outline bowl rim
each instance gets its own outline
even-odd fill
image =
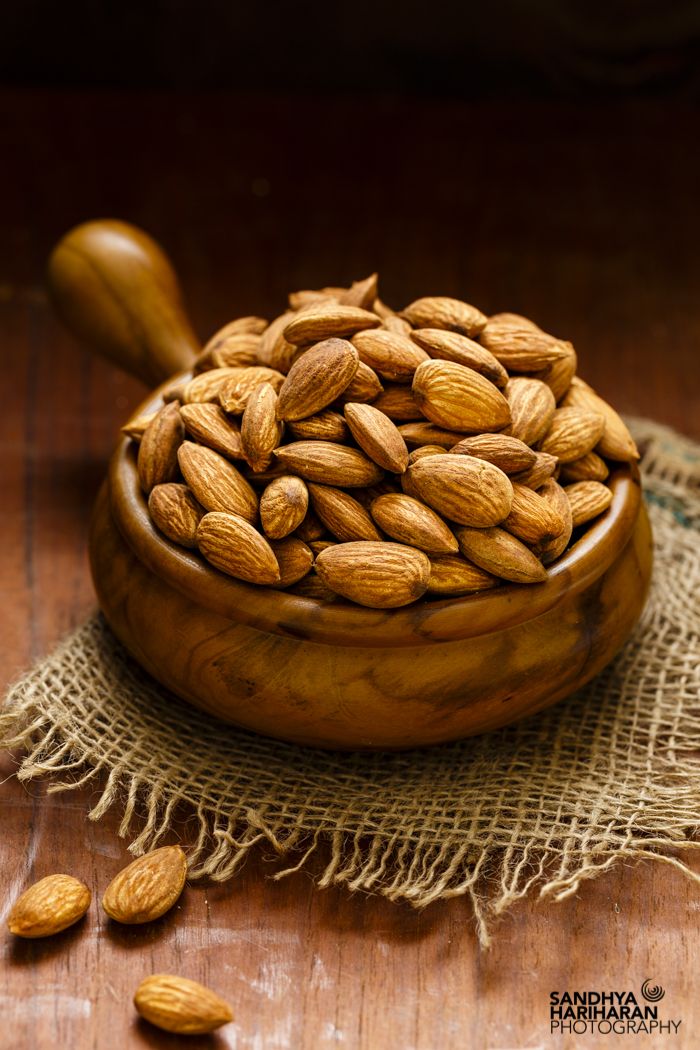
[[[469,639],[508,628],[543,615],[565,598],[575,595],[601,577],[630,541],[641,505],[641,487],[637,465],[620,464],[613,467],[608,482],[614,495],[610,506],[550,569],[547,580],[536,584],[503,584],[496,589],[471,595],[440,599],[424,599],[397,609],[372,609],[344,601],[330,603],[236,580],[207,565],[198,555],[169,541],[155,527],[148,514],[147,503],[138,480],[135,443],[123,435],[111,459],[108,478],[111,512],[123,537],[138,558],[153,572],[184,596],[230,620],[266,632],[315,643],[374,648],[412,646]],[[183,373],[154,390],[130,417],[134,418],[158,408],[162,391],[189,373]]]

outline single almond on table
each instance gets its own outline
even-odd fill
[[[91,901],[91,893],[85,884],[74,877],[64,874],[53,874],[40,879],[22,893],[10,910],[7,921],[8,929],[12,934],[27,939],[41,938],[51,936],[64,930],[78,921],[87,911]]]
[[[573,527],[576,528],[588,522],[602,514],[610,505],[612,501],[612,491],[602,483],[595,481],[583,481],[565,486],[564,490],[571,506]]]
[[[446,597],[454,597],[491,589],[500,582],[498,578],[475,565],[459,555],[446,555],[430,558],[431,570],[428,589],[429,593]]]
[[[188,548],[194,548],[196,544],[196,531],[204,511],[186,485],[175,483],[164,483],[153,488],[148,498],[148,508],[151,519],[160,532],[175,543]]]
[[[458,530],[457,535],[460,549],[464,557],[491,574],[513,582],[529,584],[543,581],[548,577],[545,568],[523,542],[502,528],[493,527],[489,528],[464,528]]]
[[[275,369],[262,366],[252,366],[254,367],[230,369],[231,373],[218,391],[218,401],[225,412],[240,416],[244,411],[250,396],[262,383],[269,383],[275,392],[279,391],[285,380],[285,375]]]
[[[563,402],[565,407],[574,407],[600,414],[604,417],[604,431],[596,450],[600,455],[616,461],[624,462],[637,460],[640,456],[637,447],[628,429],[617,412],[587,384],[578,377],[574,377]]]
[[[513,498],[510,514],[502,521],[502,527],[527,544],[535,545],[560,535],[565,523],[550,501],[546,500],[532,489],[514,482],[513,487]]]
[[[196,441],[231,459],[244,459],[239,425],[229,418],[218,403],[193,403],[181,406],[180,411],[187,433]]]
[[[327,409],[301,420],[287,422],[287,429],[292,436],[299,440],[321,440],[338,442],[342,443],[348,439],[349,431],[344,416],[338,412],[331,409]]]
[[[513,488],[509,479],[500,469],[485,461],[471,457],[447,454],[422,458],[408,468],[407,474],[420,499],[451,521],[466,525],[486,527],[498,524],[506,518],[510,512],[513,499]]]
[[[380,411],[371,405],[358,403],[347,403],[344,408],[345,419],[356,442],[371,459],[380,466],[393,473],[403,473],[408,464],[409,454],[406,444],[395,424]]]
[[[560,341],[528,323],[524,325],[509,321],[505,322],[491,318],[479,336],[480,343],[489,350],[508,370],[527,373],[536,372],[548,366],[558,359],[569,355],[570,345]]]
[[[431,358],[447,360],[466,366],[479,373],[500,388],[504,388],[508,379],[508,374],[505,368],[491,352],[477,342],[457,333],[439,329],[417,329],[411,331],[410,338],[428,353]]]
[[[518,438],[531,447],[547,432],[556,410],[556,401],[550,388],[539,379],[516,376],[508,381],[505,392],[510,407],[511,417],[509,433]]]
[[[284,475],[270,482],[262,493],[260,500],[260,516],[263,529],[269,538],[279,540],[291,534],[304,521],[308,508],[309,496],[307,487],[303,479],[290,475]]]
[[[399,384],[386,386],[383,390],[372,402],[373,406],[382,412],[392,420],[397,422],[421,420],[421,412],[409,386]]]
[[[593,449],[602,435],[605,423],[603,415],[572,407],[564,407],[557,409],[547,432],[540,443],[540,450],[555,455],[562,464],[581,458]]]
[[[358,333],[353,338],[353,343],[359,354],[360,360],[382,378],[390,381],[409,384],[416,369],[422,362],[429,360],[428,354],[407,336],[383,329]]]
[[[342,393],[350,383],[358,369],[359,359],[356,348],[349,341],[337,338],[330,338],[316,344],[298,358],[291,367],[280,389],[276,415],[282,420],[298,420],[311,416],[326,407]]]
[[[180,406],[178,401],[173,401],[161,409],[144,431],[139,446],[137,460],[137,470],[140,484],[144,493],[148,494],[155,485],[175,480],[178,473],[178,450],[184,438],[184,427],[180,414]]]
[[[549,479],[554,476],[559,466],[558,457],[542,452],[537,452],[534,463],[530,469],[514,475],[511,479],[513,483],[517,483],[528,487],[537,490]]]
[[[300,441],[278,448],[274,454],[278,461],[288,470],[310,481],[349,488],[371,485],[382,479],[383,473],[380,467],[358,450],[330,442],[314,441]]]
[[[150,922],[165,914],[178,900],[184,888],[187,871],[186,857],[180,846],[167,846],[152,851],[135,860],[116,875],[105,892],[102,903],[105,911],[115,921],[128,925]]]
[[[573,529],[573,519],[571,506],[564,490],[557,482],[550,478],[542,486],[539,490],[539,495],[545,500],[565,524],[558,535],[545,539],[533,547],[533,552],[545,565],[549,565],[559,557],[566,549],[570,541]]]
[[[430,561],[424,553],[409,546],[387,542],[351,542],[336,545],[321,552],[315,561],[315,569],[322,582],[332,591],[361,605],[373,608],[396,608],[412,603],[426,592],[430,575]]]
[[[232,1010],[226,1002],[206,987],[195,981],[174,975],[154,974],[144,979],[138,987],[134,997],[134,1004],[139,1015],[152,1024],[165,1031],[185,1035],[210,1033],[233,1020]]]
[[[381,529],[395,540],[420,549],[431,555],[449,554],[458,552],[457,540],[443,520],[431,509],[419,501],[402,493],[382,495],[374,499],[371,505],[372,516]]]
[[[585,480],[605,481],[609,475],[609,469],[606,463],[597,453],[591,451],[580,458],[569,462],[564,465],[561,472],[562,480],[567,483]]]
[[[413,395],[423,414],[437,426],[463,433],[480,433],[502,429],[511,422],[510,408],[507,400],[494,384],[472,369],[450,361],[431,359],[420,365],[415,373],[412,384]]]
[[[486,433],[467,438],[459,442],[450,449],[451,454],[470,455],[490,462],[508,474],[515,474],[533,467],[536,461],[537,455],[532,449],[519,439],[508,435],[493,433]]]
[[[364,329],[378,327],[382,320],[372,312],[353,306],[336,303],[321,303],[297,315],[289,322],[284,330],[284,338],[290,343],[301,345],[308,343],[315,343],[331,337],[348,337]]]
[[[295,345],[288,342],[284,337],[284,331],[289,323],[295,316],[294,311],[288,311],[273,320],[262,334],[257,353],[257,359],[260,365],[269,367],[286,374],[290,367],[297,349]]]
[[[265,381],[250,394],[241,421],[241,444],[247,461],[254,472],[261,472],[268,468],[272,462],[274,449],[280,444],[285,426],[279,422],[276,414],[278,397],[271,385]]]
[[[288,537],[281,540],[275,541],[271,540],[270,544],[277,560],[279,568],[280,580],[278,584],[273,585],[277,588],[285,588],[300,581],[311,571],[315,557],[309,546],[297,537]]]
[[[377,295],[378,277],[377,273],[374,273],[365,279],[353,282],[352,285],[338,296],[339,303],[362,308],[366,310],[371,310]]]
[[[205,514],[200,523],[197,532],[198,548],[207,561],[221,571],[238,579],[258,585],[277,585],[280,581],[279,567],[273,551],[267,540],[245,519],[235,514],[219,512]]]
[[[425,422],[411,422],[399,425],[398,429],[407,444],[420,447],[426,445],[441,446],[444,452],[452,448],[459,440],[467,435],[461,435],[452,430],[447,430],[427,421]]]
[[[178,451],[178,458],[181,471],[189,487],[200,504],[208,511],[225,511],[241,515],[251,522],[256,520],[258,509],[258,499],[250,484],[230,462],[220,455],[207,447],[191,442],[183,442]]]
[[[364,361],[359,361],[357,370],[349,385],[343,390],[340,396],[340,402],[372,402],[381,394],[383,387],[376,373]]]
[[[479,335],[486,325],[488,318],[474,306],[463,301],[447,297],[423,297],[412,302],[399,314],[415,328],[436,328],[454,331],[472,338]]]
[[[362,540],[374,540],[379,541],[381,537],[367,511],[358,500],[354,499],[350,494],[338,488],[310,483],[309,490],[314,510],[319,519],[332,535],[344,542]]]

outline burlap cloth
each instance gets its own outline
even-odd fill
[[[113,805],[123,814],[120,833],[126,837],[136,825],[130,848],[136,853],[154,846],[171,825],[176,806],[187,805],[198,819],[190,850],[191,875],[230,879],[256,843],[268,843],[288,859],[274,869],[276,878],[304,866],[318,846],[325,864],[317,883],[375,892],[419,906],[461,894],[471,898],[482,943],[487,943],[493,918],[533,888],[557,900],[574,893],[581,882],[618,862],[651,857],[690,871],[675,854],[694,845],[700,819],[700,446],[656,425],[638,420],[634,428],[642,449],[645,486],[655,539],[655,568],[650,600],[635,634],[612,665],[581,692],[538,717],[476,739],[412,752],[372,754],[331,753],[288,745],[221,725],[168,695],[130,660],[98,615],[92,618],[12,688],[0,717],[0,744],[24,750],[18,774],[23,781],[51,773],[53,791],[94,782],[100,795],[89,817],[97,820]]]

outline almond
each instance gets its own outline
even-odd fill
[[[400,313],[415,328],[434,328],[450,330],[473,338],[483,330],[488,318],[475,307],[463,301],[447,297],[424,297],[414,301]]]
[[[427,445],[423,446],[420,446],[412,451],[409,456],[409,465],[426,456],[437,455],[441,455],[445,454],[445,447],[438,445]]]
[[[205,1034],[213,1031],[233,1020],[233,1014],[228,1004],[209,989],[195,981],[173,975],[155,974],[144,979],[138,987],[134,997],[134,1005],[140,1016],[162,1030],[178,1034]]]
[[[464,439],[450,449],[451,454],[470,455],[490,462],[508,474],[514,474],[531,468],[536,462],[537,454],[523,442],[514,437],[502,434],[482,434]]]
[[[409,453],[405,442],[394,423],[385,415],[371,405],[349,403],[344,406],[344,415],[353,437],[357,443],[372,460],[380,466],[394,473],[403,473],[408,465]]]
[[[409,386],[396,384],[388,386],[372,401],[374,407],[381,411],[393,421],[412,421],[419,420],[422,415]]]
[[[492,588],[498,584],[499,580],[493,575],[485,571],[458,555],[449,555],[438,557],[430,557],[431,569],[428,589],[429,593],[446,597],[453,597],[478,592]]]
[[[371,515],[383,531],[397,541],[422,550],[431,555],[451,554],[458,551],[457,540],[443,520],[432,510],[424,504],[404,494],[386,494],[374,499],[371,505]]]
[[[272,321],[261,337],[257,353],[257,359],[260,365],[269,367],[286,374],[290,367],[297,348],[284,338],[284,332],[288,324],[295,316],[294,311],[287,311]]]
[[[570,351],[570,344],[565,344],[530,324],[525,325],[510,321],[506,322],[491,318],[479,337],[480,343],[489,350],[508,370],[528,373],[535,372],[547,367],[560,358],[567,356]]]
[[[479,373],[500,388],[504,388],[508,379],[508,372],[492,353],[477,342],[457,333],[439,329],[416,329],[411,332],[411,339],[427,352],[431,358],[446,360],[463,365]]]
[[[559,463],[557,457],[543,452],[537,452],[534,464],[529,470],[514,475],[511,479],[513,483],[517,483],[528,487],[537,491],[549,478],[553,477],[558,469]]]
[[[609,507],[612,501],[612,491],[606,486],[596,481],[581,481],[565,487],[564,490],[571,506],[573,529],[578,527],[597,517]]]
[[[177,380],[169,385],[166,389],[162,391],[161,396],[164,403],[167,404],[177,400],[178,401],[183,402],[185,389],[187,385],[187,381],[183,380]]]
[[[564,526],[558,535],[541,542],[534,547],[533,551],[545,565],[549,565],[559,557],[567,548],[572,535],[573,521],[571,506],[564,490],[555,480],[549,479],[542,486],[539,491],[539,495],[548,503],[553,510],[564,521]]]
[[[334,401],[350,383],[358,369],[359,360],[357,352],[353,345],[344,339],[330,338],[317,344],[300,356],[291,367],[280,389],[277,410],[278,419],[299,420],[313,415]]]
[[[278,588],[286,588],[298,582],[310,572],[314,561],[314,555],[310,548],[301,539],[294,537],[288,537],[278,541],[271,541],[270,545],[278,562],[280,577],[280,582],[274,586]]]
[[[242,367],[226,367],[224,368],[214,368],[200,373],[185,384],[182,399],[185,404],[214,402],[218,400],[220,392],[231,377],[239,376],[249,369]]]
[[[582,457],[592,450],[599,440],[603,432],[605,421],[602,415],[573,407],[564,407],[556,410],[549,428],[540,444],[540,450],[556,456],[561,463],[567,463]]]
[[[151,491],[148,501],[148,510],[153,523],[168,539],[181,546],[193,549],[196,545],[196,530],[204,511],[186,485],[174,483],[166,483],[155,486]]]
[[[257,355],[261,340],[261,336],[250,333],[231,334],[218,348],[211,350],[211,359],[214,367],[233,367],[253,365],[257,364]]]
[[[561,401],[567,393],[577,368],[577,356],[572,344],[563,344],[567,350],[566,354],[551,364],[546,370],[536,375],[549,386],[557,402]]]
[[[503,395],[494,384],[472,369],[453,362],[440,360],[428,360],[419,366],[413,378],[412,392],[423,414],[437,426],[463,433],[481,433],[500,429],[510,423],[510,411],[508,403]]]
[[[561,473],[562,480],[567,483],[585,480],[605,481],[609,475],[609,468],[603,459],[596,452],[590,452],[580,458],[569,462],[563,466]]]
[[[353,336],[353,344],[357,350],[361,361],[384,379],[396,382],[410,382],[417,367],[423,362],[429,360],[428,354],[406,336],[390,331],[380,329],[375,331],[364,331]]]
[[[311,508],[309,510],[301,523],[295,531],[295,535],[308,544],[327,536],[325,527],[318,518]]]
[[[42,878],[31,886],[16,900],[9,913],[7,922],[9,930],[12,934],[27,939],[31,939],[51,936],[64,930],[78,921],[88,910],[91,900],[91,893],[85,884],[74,877],[64,874],[54,874]]]
[[[280,583],[279,567],[273,551],[268,542],[249,522],[236,514],[213,512],[205,515],[200,522],[197,533],[197,543],[200,551],[211,564],[227,574],[250,583],[261,585],[275,585]]]
[[[184,888],[187,872],[186,856],[180,846],[166,846],[150,852],[134,861],[117,874],[106,890],[102,902],[105,912],[115,921],[125,924],[139,924],[153,921],[167,912],[178,900]]]
[[[274,449],[280,444],[285,426],[277,418],[278,397],[271,385],[266,382],[256,388],[248,398],[241,422],[241,441],[246,460],[255,472],[264,471],[272,463]]]
[[[154,411],[134,418],[121,428],[121,432],[134,441],[140,441],[146,429],[155,418],[158,412]]]
[[[308,545],[314,555],[317,555],[329,547],[336,546],[338,541],[334,539],[330,540],[326,539],[327,540],[319,540],[311,541]]]
[[[353,306],[336,303],[322,303],[296,315],[287,325],[284,331],[284,338],[297,346],[321,341],[331,337],[348,337],[364,329],[378,327],[381,322],[379,317],[372,312]]]
[[[263,318],[255,316],[243,316],[228,323],[216,332],[205,345],[204,352],[218,349],[226,343],[233,336],[249,334],[260,336],[268,328],[268,322]]]
[[[307,512],[309,499],[307,486],[301,478],[289,475],[285,475],[271,481],[265,489],[260,499],[260,515],[263,528],[268,537],[272,539],[281,539],[287,536],[297,528],[304,519]]]
[[[409,546],[387,542],[349,542],[329,548],[319,554],[315,564],[316,572],[324,584],[332,591],[359,604],[373,608],[396,608],[412,603],[426,592],[430,575],[430,562],[424,553]]]
[[[258,500],[254,491],[246,480],[233,465],[213,450],[191,442],[184,442],[178,451],[178,459],[183,476],[199,503],[208,511],[226,511],[240,515],[252,523],[256,519],[258,508]]]
[[[461,552],[468,559],[484,570],[498,577],[514,582],[527,584],[541,582],[547,578],[546,570],[531,551],[518,539],[502,528],[492,527],[488,528],[465,528],[458,530],[457,535]]]
[[[514,377],[508,381],[505,392],[510,408],[511,415],[510,434],[518,438],[528,445],[533,447],[548,430],[556,409],[555,398],[550,388],[540,380],[526,377]]]
[[[346,441],[349,436],[349,431],[343,415],[330,409],[326,409],[319,413],[308,417],[302,420],[290,421],[287,425],[288,431],[296,438],[300,440],[320,440],[340,442]]]
[[[381,537],[368,513],[359,501],[340,489],[311,483],[309,489],[314,510],[319,519],[332,535],[344,542],[362,540],[374,540],[379,541]]]
[[[622,462],[638,460],[639,454],[636,445],[628,429],[617,412],[587,384],[578,377],[574,377],[563,402],[564,406],[573,407],[600,414],[604,419],[604,431],[596,450],[600,455],[613,460]]]
[[[429,422],[413,422],[399,425],[398,430],[408,445],[420,446],[427,445],[439,445],[445,450],[452,448],[460,439],[460,435],[451,430],[446,430]]]
[[[144,431],[139,447],[137,461],[137,471],[142,490],[148,494],[155,485],[173,481],[178,475],[178,450],[184,438],[184,427],[180,414],[180,405],[178,401],[173,401],[160,410]]]
[[[295,473],[310,481],[349,488],[372,485],[383,477],[382,469],[358,450],[330,442],[316,441],[303,441],[289,444],[277,449],[274,454],[278,461],[290,472]]]
[[[383,387],[376,373],[367,365],[359,360],[357,371],[349,385],[343,391],[340,397],[340,401],[363,402],[372,402],[381,394]]]
[[[348,289],[338,296],[338,300],[341,304],[359,307],[371,311],[375,299],[377,295],[378,275],[374,273],[362,280],[353,282]]]
[[[230,369],[228,377],[219,390],[218,399],[224,411],[233,414],[242,414],[245,409],[249,396],[263,383],[269,383],[275,392],[279,391],[286,378],[282,373],[274,369],[262,366]]]
[[[198,442],[231,459],[244,459],[239,425],[229,418],[219,405],[211,403],[194,403],[181,406],[180,412],[187,433]]]
[[[513,499],[510,513],[502,522],[503,528],[527,544],[534,545],[558,536],[564,527],[565,522],[552,505],[533,490],[517,483],[513,483]]]
[[[487,462],[471,457],[446,454],[442,456],[432,456],[421,459],[410,466],[407,472],[410,482],[415,488],[421,500],[436,510],[446,518],[459,524],[483,527],[494,525],[504,520],[510,512],[513,498],[513,489],[508,477],[498,468]]]
[[[344,295],[350,290],[344,287],[334,286],[329,286],[321,289],[306,289],[290,293],[288,297],[289,305],[293,313],[307,309],[311,306],[331,302],[338,302],[340,297]]]
[[[403,336],[410,336],[412,328],[409,322],[395,314],[383,317],[381,329]]]

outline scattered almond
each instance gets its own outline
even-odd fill
[[[51,936],[64,930],[78,921],[88,910],[91,900],[90,891],[84,883],[74,877],[63,874],[54,874],[42,878],[31,886],[16,900],[9,913],[7,923],[11,933],[22,938],[31,939]]]
[[[183,891],[187,873],[187,863],[185,854],[179,846],[167,846],[151,851],[134,861],[118,873],[106,889],[102,902],[105,912],[115,921],[128,925],[150,922],[160,917],[173,907]]]
[[[233,1020],[233,1014],[228,1004],[209,989],[195,981],[173,975],[155,974],[144,979],[138,987],[134,997],[134,1004],[139,1015],[152,1024],[165,1031],[185,1035],[210,1033]]]

